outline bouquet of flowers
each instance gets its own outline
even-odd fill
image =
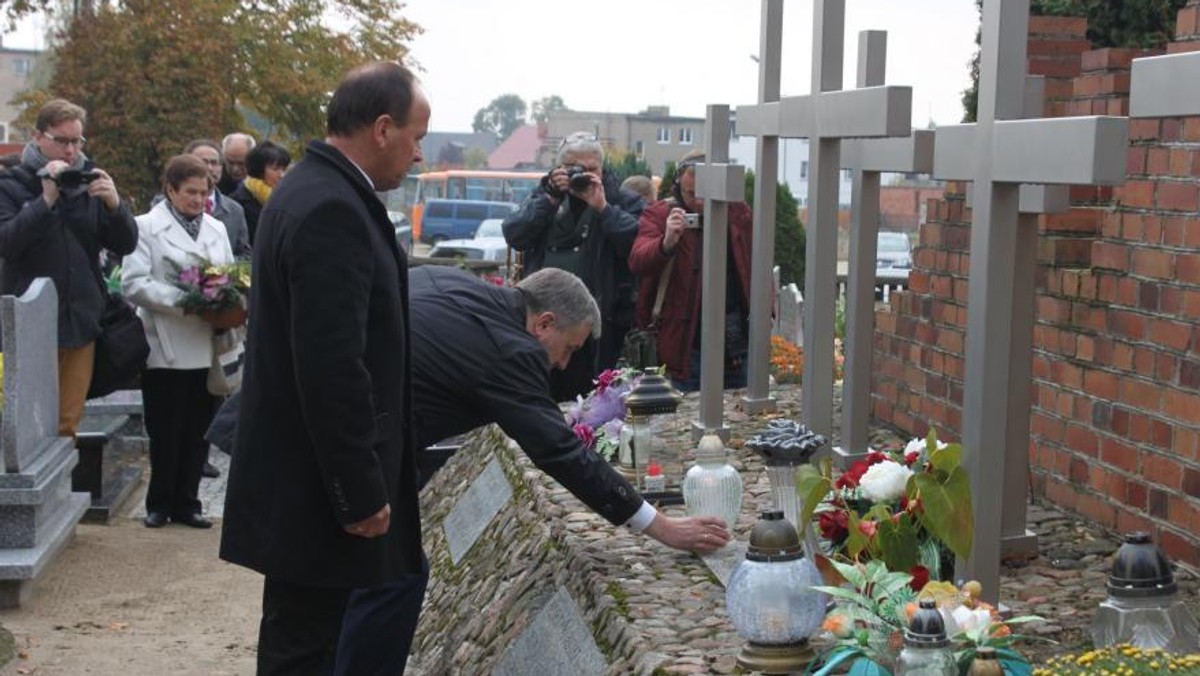
[[[962,451],[960,445],[940,443],[931,429],[927,440],[912,440],[903,451],[881,452],[872,450],[865,461],[857,462],[835,479],[828,459],[818,467],[803,465],[797,473],[797,487],[803,503],[800,520],[807,524],[816,516],[824,552],[845,562],[882,561],[890,571],[908,572],[915,578],[918,592],[928,579],[942,579],[948,572],[942,562],[952,553],[964,558],[970,555],[973,525],[969,480],[961,465]]]
[[[632,368],[606,369],[594,379],[595,388],[585,397],[580,396],[567,412],[567,422],[588,449],[594,450],[607,460],[611,460],[619,448],[627,410],[624,399],[640,380],[643,371]]]
[[[204,311],[221,311],[245,306],[245,299],[250,287],[250,273],[249,264],[243,261],[225,265],[214,265],[201,259],[196,265],[182,267],[167,258],[168,265],[173,268],[174,275],[173,284],[185,293],[177,305],[188,312],[197,313]]]
[[[813,587],[832,596],[839,604],[826,615],[823,627],[837,638],[838,642],[823,656],[824,666],[814,673],[824,676],[840,666],[851,665],[853,673],[888,674],[903,645],[903,632],[917,609],[917,599],[931,598],[936,602],[948,636],[954,643],[955,657],[961,672],[965,672],[981,647],[992,647],[1007,674],[1030,674],[1032,669],[1027,659],[1012,647],[1015,642],[1033,637],[1015,634],[1012,627],[1022,624],[1043,621],[1041,617],[1031,615],[1002,620],[994,607],[979,600],[982,590],[979,582],[967,582],[961,589],[947,582],[932,582],[925,585],[919,594],[915,590],[913,576],[902,572],[890,572],[879,560],[863,564],[832,563],[848,586]]]

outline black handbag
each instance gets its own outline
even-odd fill
[[[666,265],[660,276],[650,323],[648,327],[632,329],[625,334],[622,349],[622,356],[630,367],[641,369],[656,367],[660,365],[657,353],[657,331],[666,290],[675,259],[671,258]]]
[[[133,306],[120,296],[110,294],[97,265],[93,270],[106,300],[100,320],[101,334],[96,338],[93,373],[87,396],[92,398],[105,396],[119,389],[128,389],[136,386],[137,378],[145,367],[150,351],[144,327]]]

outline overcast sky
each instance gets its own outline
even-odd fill
[[[750,58],[759,51],[759,0],[609,0],[585,3],[544,0],[408,0],[405,14],[426,29],[411,46],[433,106],[433,131],[469,131],[475,112],[500,95],[513,92],[528,102],[556,93],[574,110],[638,112],[650,105],[668,105],[673,114],[702,117],[707,103],[748,104],[757,99],[757,64]],[[942,125],[961,120],[960,92],[965,88],[978,18],[972,0],[847,0],[844,88],[854,86],[858,31],[872,29],[888,31],[887,83],[914,86],[912,124],[922,127],[931,119]],[[809,92],[812,0],[785,0],[781,88],[784,96]],[[16,34],[3,37],[9,47],[42,47],[37,21],[30,21]]]

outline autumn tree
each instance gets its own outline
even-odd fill
[[[531,117],[534,122],[540,124],[544,124],[548,121],[550,114],[556,111],[564,111],[569,110],[560,96],[556,95],[550,95],[534,101],[531,107]]]
[[[478,110],[474,118],[472,128],[474,132],[489,132],[494,134],[502,141],[508,138],[516,129],[525,124],[527,105],[517,94],[504,94],[494,99],[485,107]]]

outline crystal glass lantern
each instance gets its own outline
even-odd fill
[[[827,596],[811,588],[823,584],[820,573],[810,559],[805,557],[796,531],[778,510],[763,511],[751,534],[746,558],[732,571],[726,590],[726,606],[731,620],[740,636],[748,642],[738,658],[739,665],[748,670],[770,673],[800,672],[814,657],[807,638],[820,627],[826,611]]]
[[[1119,643],[1129,643],[1135,647],[1146,649],[1156,648],[1178,653],[1200,653],[1200,642],[1197,621],[1180,599],[1169,561],[1146,532],[1134,532],[1125,536],[1125,541],[1116,553],[1107,586],[1108,596],[1100,605],[1090,630],[1095,647],[1105,647]]]
[[[647,368],[625,400],[627,410],[626,423],[632,432],[628,443],[620,443],[618,461],[621,472],[632,481],[637,482],[649,459],[656,459],[668,469],[682,470],[679,466],[683,436],[677,412],[682,395],[672,388],[671,382],[654,368]]]
[[[765,462],[773,496],[775,507],[783,512],[785,517],[798,531],[802,531],[797,522],[801,506],[796,484],[796,467],[807,463],[819,449],[828,442],[824,436],[807,430],[805,426],[792,420],[778,419],[769,422],[766,429],[747,441],[746,446],[763,456]]]
[[[897,660],[894,671],[895,676],[956,676],[959,672],[941,614],[936,607],[935,601],[931,599],[922,599],[904,635],[904,647]]]
[[[736,469],[728,463],[723,442],[717,434],[705,434],[699,442],[695,465],[688,470],[683,480],[682,489],[687,515],[692,516],[707,515],[721,517],[732,534],[741,510],[743,494],[743,482]]]

